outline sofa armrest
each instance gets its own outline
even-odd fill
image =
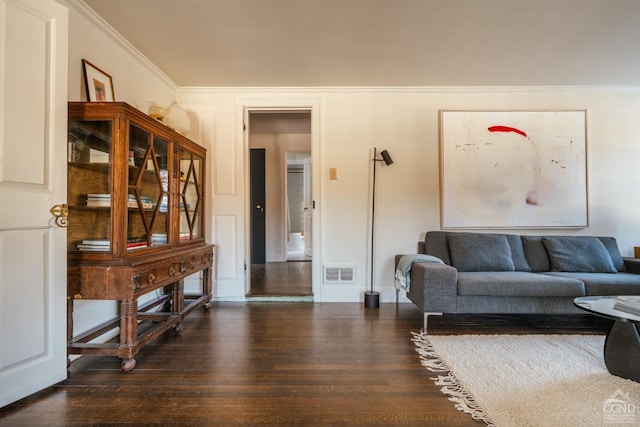
[[[449,265],[437,263],[414,263],[411,270],[411,281],[410,290],[407,296],[413,302],[424,312],[433,312],[454,313],[456,309],[457,283],[457,270]]]
[[[625,271],[629,273],[638,274],[640,274],[640,259],[634,258],[623,258],[623,259],[625,266]]]

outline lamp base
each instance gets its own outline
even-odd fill
[[[365,292],[364,304],[366,308],[378,308],[379,306],[379,293],[377,292]]]

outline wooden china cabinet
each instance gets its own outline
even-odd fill
[[[122,359],[122,370],[129,371],[135,367],[135,353],[169,328],[179,333],[183,318],[198,307],[209,309],[212,292],[212,270],[214,263],[214,246],[204,242],[204,210],[206,150],[163,124],[125,103],[106,103],[69,103],[68,146],[68,313],[68,354],[114,355]],[[119,316],[73,337],[73,319],[74,301],[87,300],[114,300],[119,302]],[[202,290],[194,295],[185,295],[184,279],[192,274],[202,281]]]

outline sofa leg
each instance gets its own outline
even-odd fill
[[[425,312],[424,315],[423,328],[422,332],[425,336],[426,335],[428,334],[427,330],[428,316],[438,315],[442,315],[444,313],[430,312]]]

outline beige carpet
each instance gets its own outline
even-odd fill
[[[590,335],[490,335],[426,336],[414,334],[413,339],[422,362],[436,382],[459,409],[488,424],[501,427],[514,426],[575,426],[640,425],[640,384],[609,374],[603,360],[604,336]]]

